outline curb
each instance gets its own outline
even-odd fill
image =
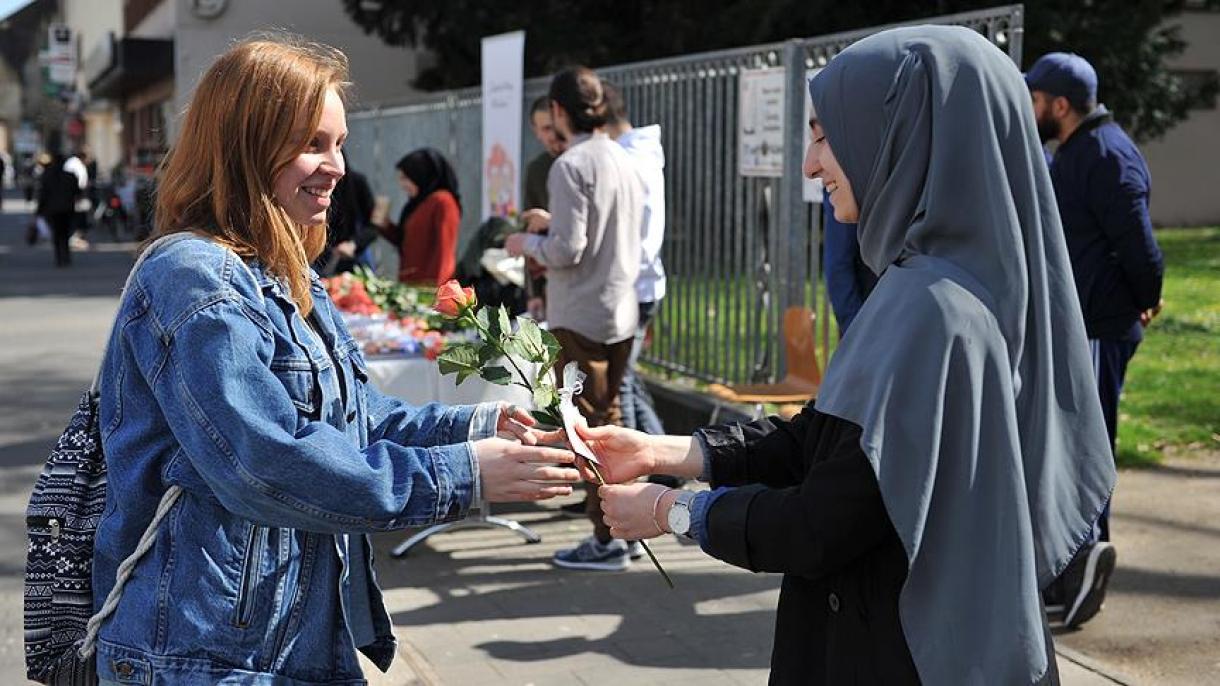
[[[1092,672],[1121,686],[1140,686],[1140,683],[1131,677],[1120,672],[1084,654],[1070,648],[1056,646],[1055,651],[1059,658],[1067,660],[1088,671]]]

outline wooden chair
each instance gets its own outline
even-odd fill
[[[816,355],[814,312],[807,307],[793,306],[784,311],[783,331],[787,360],[787,375],[777,383],[728,385],[712,384],[707,389],[718,401],[709,422],[715,423],[721,408],[721,402],[726,402],[755,405],[755,419],[764,417],[766,404],[781,404],[781,414],[790,415],[800,411],[801,407],[816,395],[822,379]]]

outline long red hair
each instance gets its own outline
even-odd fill
[[[257,258],[273,274],[285,280],[303,316],[313,309],[309,288],[309,266],[326,245],[326,224],[303,226],[293,221],[273,197],[274,180],[283,168],[305,149],[319,122],[328,88],[343,94],[348,73],[346,56],[335,49],[290,36],[243,40],[220,56],[202,77],[186,111],[179,137],[158,171],[154,237],[186,230],[205,234],[246,258]]]

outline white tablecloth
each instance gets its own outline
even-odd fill
[[[368,359],[368,369],[370,380],[384,393],[401,398],[413,405],[419,405],[434,401],[450,405],[465,405],[504,400],[526,408],[531,406],[531,395],[524,389],[517,385],[502,386],[489,383],[476,376],[469,377],[459,386],[455,385],[456,375],[441,376],[437,362],[421,358],[400,358],[388,357]]]

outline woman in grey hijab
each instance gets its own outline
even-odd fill
[[[862,258],[881,278],[832,359],[818,398],[795,418],[702,429],[691,438],[645,436],[614,427],[582,430],[615,485],[602,488],[604,512],[615,536],[635,539],[671,530],[697,538],[706,552],[748,570],[784,573],[772,660],[772,683],[1057,684],[1058,675],[1038,593],[1085,543],[1115,480],[1057,209],[1025,84],[1009,58],[969,28],[923,26],[886,31],[860,41],[838,55],[809,85],[817,118],[804,172],[824,179],[840,221],[858,221]],[[710,480],[715,490],[697,495],[627,482],[644,473],[671,473]]]

